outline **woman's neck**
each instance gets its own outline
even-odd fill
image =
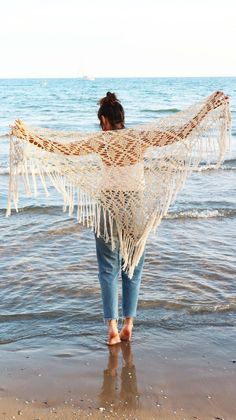
[[[114,130],[123,129],[124,127],[125,126],[121,123],[118,123],[117,125],[116,123],[114,127],[116,127],[112,129]]]

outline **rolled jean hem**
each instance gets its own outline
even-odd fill
[[[119,318],[120,317],[105,317],[103,318],[104,322],[105,323],[112,320],[116,320],[118,324]]]
[[[123,314],[122,319],[129,318],[135,318],[136,317],[136,313],[132,314]]]

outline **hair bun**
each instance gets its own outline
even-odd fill
[[[117,97],[116,97],[115,93],[112,93],[108,91],[106,95],[107,102],[111,103],[112,104],[116,102],[117,101]]]

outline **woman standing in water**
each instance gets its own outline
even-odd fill
[[[119,238],[116,226],[113,226],[113,231],[115,243],[115,249],[112,250],[112,246],[110,242],[106,243],[102,237],[95,235],[97,256],[99,273],[98,275],[101,287],[104,314],[104,318],[107,322],[108,326],[108,345],[112,345],[118,343],[122,340],[130,341],[131,339],[133,324],[133,320],[136,314],[140,284],[144,260],[144,253],[143,253],[131,279],[128,276],[127,272],[122,269],[122,259],[120,255]],[[98,117],[103,131],[116,130],[120,130],[124,128],[125,121],[124,110],[121,104],[114,93],[107,92],[106,96],[99,101],[100,107],[98,111]],[[122,282],[122,308],[124,323],[120,333],[118,331],[118,277],[121,270]],[[140,178],[137,181],[137,192],[140,188]],[[113,179],[114,185],[108,186],[114,190],[116,179]]]

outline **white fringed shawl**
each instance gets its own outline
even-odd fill
[[[184,183],[190,171],[201,163],[206,165],[213,161],[218,165],[222,162],[227,143],[227,133],[230,121],[229,102],[223,93],[217,92],[200,103],[195,104],[187,109],[149,125],[126,129],[96,133],[84,133],[57,131],[36,127],[28,128],[18,119],[12,127],[10,135],[10,170],[9,195],[7,215],[10,215],[12,200],[17,212],[18,206],[18,181],[23,179],[26,195],[37,194],[37,183],[39,179],[48,195],[47,185],[52,185],[62,194],[64,202],[64,211],[69,210],[69,215],[73,214],[76,206],[78,221],[91,228],[114,246],[113,226],[115,222],[118,231],[121,255],[124,262],[123,267],[131,278],[142,254],[150,231],[156,229]]]

